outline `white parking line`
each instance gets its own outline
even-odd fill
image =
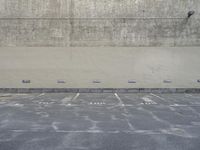
[[[192,96],[191,94],[185,94],[185,96],[193,97]]]
[[[60,130],[59,129],[57,126],[57,124],[60,124],[57,122],[53,122],[52,124],[52,128],[56,131]]]
[[[37,96],[38,97],[45,95],[45,93],[42,93]]]
[[[125,105],[117,93],[114,93],[115,96],[118,100],[119,101],[119,104],[117,106],[125,106]],[[129,119],[127,117],[125,119],[127,121],[128,125],[131,130],[135,130],[135,128],[133,127],[133,125],[130,123]],[[128,112],[127,109],[125,107],[122,107],[124,109],[124,111],[126,114],[128,114]],[[115,106],[116,107],[116,106]],[[126,116],[126,115],[125,116]]]
[[[72,97],[67,96],[65,97],[60,101],[64,104],[70,102],[72,99]]]
[[[124,104],[121,99],[117,93],[114,93],[115,97],[118,99],[119,103],[119,105],[124,106]]]
[[[72,99],[72,101],[76,100],[79,96],[80,94],[81,93],[77,93]]]
[[[149,94],[160,99],[164,101],[165,101],[165,99],[155,94],[151,93]]]

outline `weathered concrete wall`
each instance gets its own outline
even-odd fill
[[[199,0],[0,0],[0,46],[63,46],[67,47],[72,46],[200,46],[200,5]],[[195,15],[188,20],[186,19],[188,11],[193,10],[195,11]]]
[[[200,88],[200,84],[196,81],[200,79],[200,52],[198,47],[178,48],[141,48],[90,48],[85,48],[0,48],[0,88]],[[30,80],[32,83],[22,83],[22,80]],[[64,83],[57,83],[58,80],[66,82]],[[128,83],[128,81],[132,82],[134,81],[137,83]]]

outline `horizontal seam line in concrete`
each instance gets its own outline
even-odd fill
[[[42,19],[46,20],[44,19],[49,20],[70,20],[68,19],[77,20],[110,20],[125,19],[140,20],[158,19],[162,19],[160,20],[165,19],[187,19],[187,17],[168,17],[170,18],[166,17],[149,17],[145,18],[135,17],[103,17],[105,18],[98,17],[100,18],[94,17],[95,18],[90,17],[86,18],[80,17],[81,18],[63,17],[59,18],[58,16],[58,18],[54,17],[55,18],[50,17],[52,18],[48,17],[50,18],[46,17],[47,18],[43,17],[37,17],[33,18],[25,17],[19,17],[13,18],[15,17],[11,18],[7,17],[8,18],[4,17],[6,18],[2,17],[4,18],[0,18],[0,20],[16,20],[20,19],[24,20],[22,19],[27,20],[44,20]],[[192,18],[195,19],[200,19],[200,18]]]

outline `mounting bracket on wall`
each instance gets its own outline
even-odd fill
[[[67,83],[63,80],[57,80],[57,83],[62,84]]]
[[[170,80],[163,80],[163,83],[172,83],[172,81]]]
[[[134,80],[128,80],[128,83],[132,84],[137,82]]]
[[[196,13],[194,12],[196,11],[189,11],[188,14],[187,18],[189,18]]]
[[[22,80],[22,83],[28,84],[31,83],[31,80]]]
[[[99,80],[93,80],[92,83],[97,84],[101,83],[101,81]]]

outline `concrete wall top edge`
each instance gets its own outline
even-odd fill
[[[199,13],[200,4],[199,4],[198,0],[170,0],[166,1],[162,0],[139,0],[141,1],[135,0],[127,0],[125,1],[121,0],[117,1],[113,0],[109,1],[95,0],[86,0],[82,1],[78,0],[42,0],[44,1],[38,0],[0,0],[0,17],[70,17],[101,17],[183,17],[187,16],[187,12],[191,10],[195,10],[198,17]]]

